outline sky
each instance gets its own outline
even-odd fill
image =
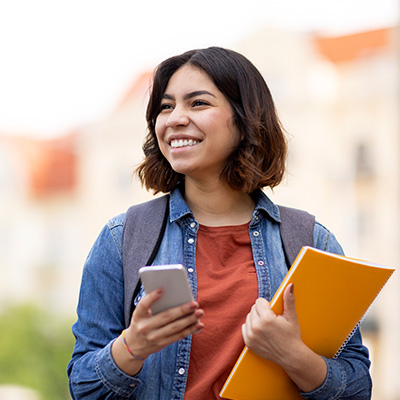
[[[0,0],[0,134],[30,135],[40,137],[50,137],[65,133],[77,127],[100,119],[112,111],[139,73],[153,68],[166,57],[191,49],[213,45],[233,47],[235,43],[261,28],[268,26],[301,31],[316,31],[323,34],[340,35],[398,24],[400,0],[204,0],[198,3],[185,0]]]

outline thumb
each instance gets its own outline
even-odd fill
[[[162,289],[157,289],[148,293],[140,300],[135,309],[133,315],[144,318],[144,317],[148,317],[151,313],[150,307],[152,306],[154,302],[161,298],[163,293]]]
[[[283,301],[284,309],[282,314],[285,319],[289,321],[297,321],[297,317],[295,305],[294,288],[294,287],[293,283],[290,283],[286,288],[284,292]]]

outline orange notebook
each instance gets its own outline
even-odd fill
[[[387,281],[393,273],[395,269],[371,263],[329,253],[309,247],[303,247],[285,278],[271,301],[271,308],[278,316],[283,312],[283,291],[289,283],[294,283],[295,305],[303,341],[315,352],[328,358],[338,356],[340,352],[362,320],[367,311]],[[257,355],[245,347],[231,372],[220,393],[221,398],[240,400],[281,400],[302,399],[299,390],[280,366]]]

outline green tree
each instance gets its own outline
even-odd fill
[[[13,384],[31,387],[39,392],[43,400],[61,400],[70,399],[66,374],[66,366],[71,355],[73,344],[73,337],[70,330],[71,322],[63,318],[56,317],[32,305],[24,305],[5,309],[0,315],[0,384]]]

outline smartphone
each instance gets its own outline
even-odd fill
[[[159,288],[163,288],[163,294],[161,298],[154,302],[151,308],[153,314],[156,314],[170,308],[184,304],[193,301],[193,296],[186,270],[181,264],[174,264],[172,265],[150,266],[143,267],[139,269],[139,275],[146,293]]]

